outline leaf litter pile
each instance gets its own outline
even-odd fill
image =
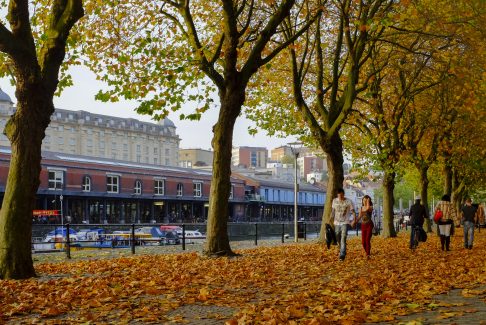
[[[463,249],[461,236],[453,237],[452,252],[440,252],[437,235],[430,235],[427,243],[422,243],[414,253],[408,249],[408,237],[404,234],[392,239],[372,238],[372,258],[367,260],[364,256],[359,238],[348,239],[348,255],[344,262],[338,261],[337,246],[328,250],[315,243],[291,244],[275,247],[264,247],[239,251],[244,255],[234,258],[206,258],[194,253],[166,255],[149,255],[119,258],[36,264],[39,278],[26,280],[0,280],[0,322],[51,323],[109,323],[150,322],[154,323],[175,322],[185,323],[187,319],[176,311],[185,307],[204,309],[209,306],[230,307],[234,315],[209,314],[201,318],[224,319],[227,324],[282,323],[324,324],[331,323],[392,322],[399,316],[441,307],[431,296],[457,288],[464,288],[463,296],[485,295],[474,288],[486,284],[486,232],[477,233],[472,251]]]

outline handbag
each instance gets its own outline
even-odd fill
[[[426,242],[427,240],[427,234],[423,228],[420,228],[419,231],[420,231],[419,236],[419,240],[422,242]]]
[[[442,219],[443,215],[442,211],[438,209],[435,211],[434,218],[434,222],[436,223],[440,223],[438,222]]]

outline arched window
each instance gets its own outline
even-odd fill
[[[183,195],[183,185],[182,183],[178,183],[177,186],[177,195],[178,197],[182,197]]]
[[[142,182],[140,180],[136,180],[135,183],[134,190],[134,194],[139,195],[143,194],[142,193]]]
[[[82,182],[82,191],[85,192],[90,192],[91,190],[91,180],[89,176],[84,176]]]

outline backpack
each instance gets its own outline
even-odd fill
[[[443,215],[442,211],[438,209],[435,211],[434,218],[434,222],[437,223],[442,219]]]
[[[336,245],[337,245],[337,240],[336,235],[334,230],[330,224],[326,224],[326,244],[328,249],[329,249],[331,244]]]

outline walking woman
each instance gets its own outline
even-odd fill
[[[450,201],[450,197],[446,193],[438,203],[435,208],[435,215],[439,209],[442,213],[442,217],[437,221],[438,228],[438,232],[440,236],[441,245],[441,249],[448,251],[450,250],[450,245],[451,229],[453,225],[453,206]]]
[[[372,233],[374,225],[372,221],[373,204],[370,196],[366,195],[362,198],[362,206],[360,210],[359,215],[356,222],[358,223],[361,219],[361,226],[362,244],[368,258],[370,257],[371,247],[371,241]]]

